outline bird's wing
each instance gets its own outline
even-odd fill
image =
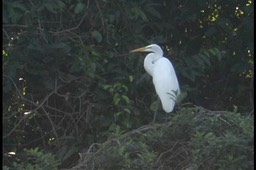
[[[153,77],[153,81],[155,88],[156,92],[158,95],[161,101],[163,109],[166,111],[164,112],[171,112],[173,109],[175,105],[176,98],[180,91],[178,82],[175,71],[172,64],[171,63],[167,58],[162,57],[155,63],[153,72],[152,77]]]

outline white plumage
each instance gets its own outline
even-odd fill
[[[167,58],[163,57],[163,52],[161,48],[157,45],[156,44],[152,44],[150,45],[130,51],[133,52],[149,52],[149,53],[144,60],[144,67],[147,72],[147,73],[151,75],[153,79],[153,82],[156,92],[160,98],[163,110],[168,113],[173,111],[173,109],[175,105],[177,97],[180,93],[179,83],[178,82],[175,71],[172,64]]]

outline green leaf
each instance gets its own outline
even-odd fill
[[[147,22],[148,20],[147,16],[145,14],[140,8],[136,7],[132,8],[131,7],[131,12],[134,14],[136,19],[140,18],[144,21]]]
[[[91,31],[91,35],[95,38],[98,43],[100,43],[102,40],[102,36],[100,32],[95,30],[92,32]]]
[[[210,132],[208,133],[204,136],[206,139],[211,139],[215,137],[214,133]]]
[[[131,112],[129,109],[125,108],[124,111],[128,113],[132,113]]]
[[[187,96],[187,92],[182,92],[177,96],[176,103],[180,104]]]
[[[132,82],[133,82],[133,76],[131,75],[129,75],[129,81]]]
[[[81,13],[81,12],[84,8],[85,7],[84,3],[80,2],[78,3],[77,3],[74,10],[75,14],[77,14]]]
[[[208,52],[213,56],[215,56],[216,55],[215,50],[211,49],[209,49]]]
[[[215,51],[215,55],[216,55],[218,61],[220,61],[222,58],[221,51],[220,53],[219,49],[215,48],[212,49]]]
[[[199,54],[200,58],[209,66],[211,65],[209,57],[209,55],[210,54],[206,53],[201,54],[203,53]]]
[[[72,146],[65,154],[63,158],[63,162],[64,161],[69,158],[72,154],[77,153],[78,149],[76,147]]]
[[[148,5],[148,7],[147,5],[145,9],[151,14],[159,19],[161,19],[162,18],[160,14],[157,10],[154,10],[156,9],[152,7]]]
[[[120,97],[118,93],[117,92],[114,96],[113,101],[114,105],[115,105],[119,104],[120,100]]]
[[[198,56],[200,55],[194,55],[193,57],[192,55],[192,60],[193,60],[199,65],[204,65],[204,61]]]
[[[158,106],[158,100],[153,102],[152,102],[150,106],[150,110],[152,111],[156,111]]]
[[[203,139],[203,137],[205,134],[205,132],[196,131],[195,136],[196,139],[199,140]]]
[[[194,82],[195,78],[195,74],[194,76],[193,71],[192,73],[190,69],[187,69],[183,70],[182,74],[183,72],[183,76],[184,76],[193,82]]]
[[[65,3],[61,1],[57,1],[59,7],[62,12],[65,8],[66,6],[66,4]]]
[[[129,104],[130,102],[129,98],[127,96],[123,95],[122,94],[122,98],[125,100],[126,104]]]
[[[121,87],[125,90],[126,93],[128,91],[128,87],[125,85],[123,83]]]
[[[56,9],[55,9],[53,4],[51,3],[47,3],[46,2],[45,7],[49,12],[56,14],[57,13]]]

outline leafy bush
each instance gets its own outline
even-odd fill
[[[36,148],[32,149],[24,149],[24,152],[20,153],[19,158],[15,160],[19,160],[18,162],[14,161],[10,167],[6,166],[2,167],[7,170],[9,169],[28,170],[41,170],[50,169],[55,170],[59,169],[57,168],[60,164],[60,162],[56,160],[55,156],[49,153],[46,153],[41,150],[37,149],[39,148]]]
[[[100,144],[94,144],[84,153],[80,153],[80,161],[77,166],[71,168],[72,170],[87,169],[184,169],[188,168],[199,169],[253,169],[253,117],[249,116],[245,117],[238,113],[232,112],[212,111],[204,109],[200,107],[182,108],[171,120],[165,123],[144,126],[126,133],[118,132],[104,143]]]

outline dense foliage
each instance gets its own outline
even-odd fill
[[[192,107],[194,108],[183,108],[168,122],[160,124],[146,125],[124,134],[116,133],[108,140],[101,144],[93,144],[88,151],[81,155],[78,165],[69,170],[79,170],[102,169],[106,170],[117,169],[153,169],[161,170],[172,169],[200,169],[204,170],[213,169],[253,169],[253,119],[250,117],[242,117],[239,113],[215,111],[206,110],[206,109]]]
[[[246,115],[253,111],[253,57],[254,53],[253,44],[253,0],[229,0],[225,1],[217,0],[181,0],[177,1],[171,0],[158,1],[154,0],[101,0],[74,1],[66,0],[39,0],[35,1],[15,0],[3,1],[3,139],[4,165],[13,167],[13,162],[19,163],[20,157],[25,157],[24,149],[30,150],[37,154],[42,154],[53,163],[52,167],[57,167],[60,160],[61,167],[70,167],[77,161],[77,153],[90,146],[95,142],[103,142],[113,133],[131,130],[146,124],[152,120],[157,98],[150,76],[145,73],[143,66],[144,53],[141,57],[128,53],[131,49],[153,43],[160,44],[165,51],[165,55],[170,59],[174,66],[184,95],[183,103],[190,103],[208,108],[212,110],[221,110],[238,111]],[[163,121],[166,116],[159,108],[158,121]],[[55,154],[48,156],[42,150]],[[179,107],[183,108],[184,104]]]

